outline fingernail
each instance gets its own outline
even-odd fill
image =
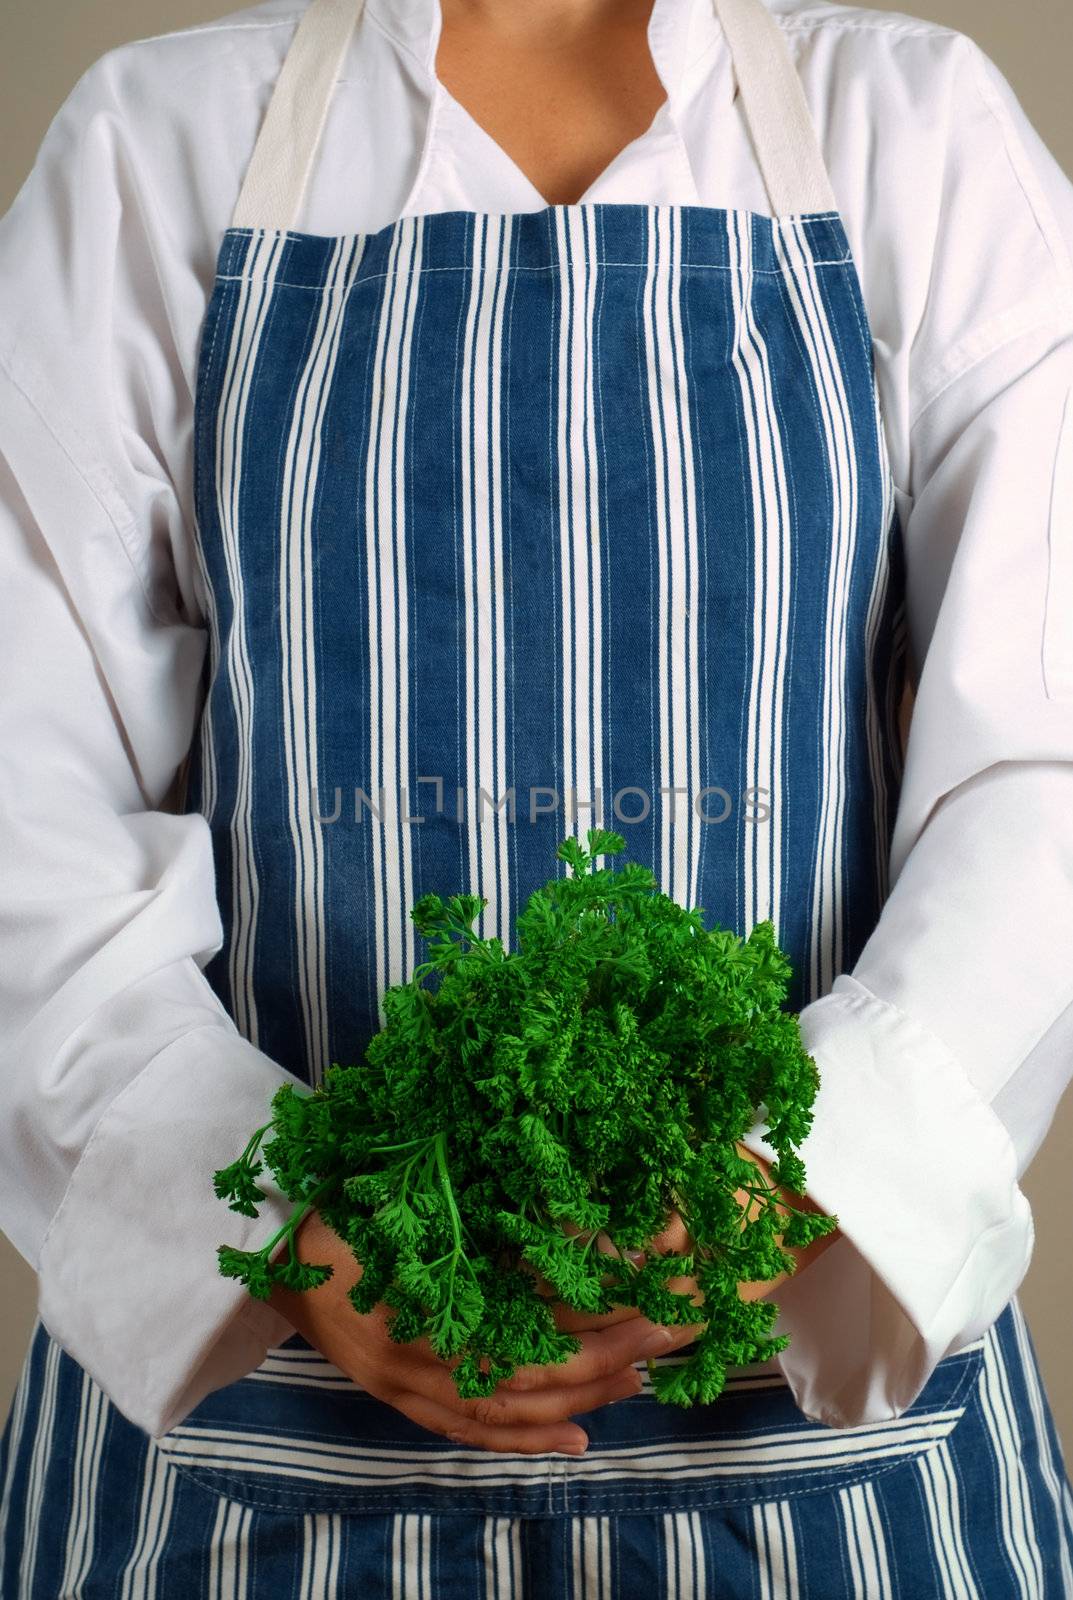
[[[640,1355],[649,1356],[668,1349],[673,1341],[673,1337],[668,1329],[657,1329],[640,1345]]]
[[[671,1343],[676,1349],[689,1344],[699,1337],[697,1325],[691,1324],[683,1324],[671,1329]]]
[[[574,1455],[580,1455],[586,1452],[589,1442],[587,1436],[575,1437],[568,1441],[564,1441],[558,1448],[559,1452]]]
[[[608,1392],[608,1403],[613,1403],[623,1399],[632,1397],[640,1393],[643,1386],[639,1371],[634,1368]]]

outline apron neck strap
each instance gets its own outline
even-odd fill
[[[231,227],[287,231],[296,225],[333,94],[364,0],[311,0],[301,18],[276,81],[232,219]],[[750,133],[775,217],[838,210],[802,84],[782,32],[762,0],[711,0],[731,50],[733,68]]]
[[[311,0],[299,22],[279,73],[233,215],[231,226],[286,231],[295,227],[326,119],[334,87],[343,65],[351,36],[361,14],[363,0]]]
[[[731,51],[734,73],[743,102],[746,119],[774,215],[778,217],[839,210],[803,86],[782,31],[762,0],[714,0],[715,9]]]

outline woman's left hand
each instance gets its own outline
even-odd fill
[[[601,1315],[578,1311],[557,1301],[554,1311],[556,1325],[563,1331],[580,1332],[605,1327],[637,1315],[635,1308],[623,1305]],[[652,1240],[652,1246],[659,1253],[690,1254],[693,1248],[693,1242],[678,1211],[673,1210],[664,1230]],[[792,1276],[797,1276],[842,1234],[836,1229],[804,1248],[783,1247],[795,1258],[796,1268]],[[782,1271],[774,1279],[739,1282],[739,1296],[745,1303],[772,1295],[792,1274]],[[668,1288],[676,1294],[688,1294],[694,1304],[701,1303],[702,1298],[695,1277],[688,1275],[668,1280]],[[770,1166],[764,1158],[736,1142],[737,1153],[756,1164],[765,1182],[770,1183]],[[758,1204],[756,1197],[739,1188],[734,1195],[739,1205],[750,1219]],[[793,1194],[791,1203],[800,1210],[817,1211],[821,1209],[810,1197]],[[597,1239],[597,1247],[613,1255],[613,1248],[605,1235]],[[789,1207],[777,1199],[774,1203],[780,1215],[790,1215]],[[706,1324],[695,1324],[698,1333]]]
[[[797,1277],[827,1249],[844,1236],[837,1226],[829,1233],[813,1240],[807,1247],[783,1247],[795,1260],[796,1266],[793,1276]],[[740,1284],[739,1288],[743,1301],[764,1298],[775,1290],[792,1275],[783,1271],[773,1280]],[[821,1212],[823,1208],[807,1195],[798,1195],[791,1190],[778,1190],[781,1195],[789,1195],[793,1208],[810,1212]],[[742,1156],[753,1161],[760,1170],[765,1182],[771,1183],[770,1164],[739,1143],[735,1146]],[[777,1199],[774,1203],[778,1214],[786,1216],[790,1215],[789,1207]],[[740,1203],[756,1198],[746,1196],[742,1189],[737,1192]]]

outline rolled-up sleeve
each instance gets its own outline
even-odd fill
[[[804,1413],[839,1428],[896,1418],[912,1405],[940,1360],[975,1340],[992,1325],[1023,1281],[1034,1247],[1033,1219],[1019,1180],[1042,1141],[1073,1070],[1073,973],[1069,958],[1073,908],[1073,273],[1069,260],[1073,191],[1043,152],[1004,79],[971,41],[961,40],[966,119],[979,144],[953,152],[943,183],[932,277],[915,332],[910,384],[908,474],[899,491],[907,580],[906,611],[915,695],[890,854],[890,894],[856,965],[801,1013],[802,1035],[821,1072],[812,1125],[800,1149],[811,1199],[838,1217],[842,1238],[772,1294],[781,1311],[774,1331],[791,1335],[778,1361]],[[775,1160],[759,1121],[742,1143]],[[1009,274],[994,266],[1008,250]]]
[[[176,780],[198,725],[207,641],[192,565],[188,499],[180,479],[192,403],[170,335],[169,304],[152,263],[166,243],[117,112],[106,56],[78,84],[49,129],[32,172],[0,226],[0,811],[0,1082],[0,1222],[39,1279],[39,1314],[48,1331],[88,1372],[127,1419],[159,1438],[208,1393],[254,1369],[292,1327],[217,1269],[218,1243],[257,1248],[294,1209],[266,1172],[260,1219],[238,1216],[213,1194],[212,1173],[239,1155],[254,1128],[269,1120],[271,1094],[296,1078],[241,1035],[202,970],[223,942],[210,829],[203,815],[175,812]]]

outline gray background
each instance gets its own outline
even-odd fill
[[[30,166],[48,123],[83,70],[105,50],[121,42],[203,22],[237,8],[221,0],[83,0],[7,0],[0,29],[0,213],[8,207]],[[974,38],[1003,71],[1045,142],[1073,177],[1073,122],[1069,107],[1073,59],[1073,7],[1065,0],[920,0],[909,14],[954,27]],[[1068,1263],[1069,1158],[1073,1145],[1073,1096],[1066,1094],[1046,1140],[1022,1181],[1036,1219],[1037,1245],[1021,1294],[1068,1459],[1073,1468],[1073,1364],[1066,1361],[1073,1315],[1073,1276]],[[36,1304],[36,1278],[25,1262],[0,1234],[0,1414],[6,1415],[23,1358]]]

